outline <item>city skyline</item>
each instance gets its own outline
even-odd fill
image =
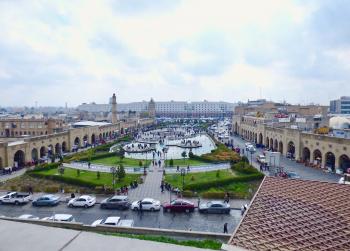
[[[340,1],[310,1],[306,3],[299,1],[202,1],[190,0],[185,1],[95,1],[73,2],[69,1],[51,2],[37,1],[33,3],[22,1],[1,1],[0,6],[0,34],[4,39],[0,41],[0,51],[2,56],[0,60],[0,106],[35,106],[36,100],[40,106],[64,106],[66,101],[72,107],[87,102],[106,103],[105,99],[116,91],[118,104],[151,99],[159,100],[199,100],[235,102],[263,98],[280,102],[284,100],[289,103],[298,104],[317,103],[328,106],[329,101],[350,93],[349,33],[346,18],[350,13],[350,5]]]

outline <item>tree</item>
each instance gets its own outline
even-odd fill
[[[63,165],[61,166],[60,166],[58,170],[61,176],[64,174],[64,169]]]
[[[140,169],[143,165],[142,161],[140,159],[139,164]]]
[[[183,151],[181,155],[183,158],[185,163],[185,157],[186,159],[187,155],[186,151]]]
[[[77,169],[77,177],[81,176],[80,175],[80,169]]]
[[[119,167],[118,166],[117,174],[118,180],[122,180],[126,175],[126,173],[123,165],[121,163]]]
[[[242,162],[249,163],[249,159],[245,156],[242,156],[241,160]]]
[[[169,164],[172,168],[174,165],[174,160],[172,159],[170,159]]]
[[[100,172],[98,170],[96,174],[97,175],[97,179],[100,179]]]
[[[122,163],[125,156],[125,149],[124,151],[123,147],[120,147],[120,148],[117,155],[120,157],[120,163]]]
[[[194,155],[192,151],[190,151],[189,154],[189,158],[194,158]]]
[[[216,178],[219,178],[220,176],[220,170],[217,170],[216,173]]]

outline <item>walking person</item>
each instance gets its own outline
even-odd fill
[[[228,223],[224,223],[224,234],[227,234],[228,232]]]
[[[230,196],[228,192],[226,192],[224,197],[224,201],[225,203],[229,203],[229,201],[230,197],[229,199]]]
[[[90,161],[89,163],[88,161],[88,167],[90,170],[91,165]]]

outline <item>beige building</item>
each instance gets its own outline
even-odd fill
[[[99,126],[91,126],[76,128],[72,128],[62,132],[55,133],[44,135],[27,137],[22,139],[15,138],[9,139],[0,139],[0,168],[17,165],[22,166],[29,162],[35,161],[42,157],[47,156],[49,151],[52,154],[59,154],[71,151],[74,145],[81,146],[85,143],[93,144],[99,140],[111,138],[115,133],[119,134],[123,134],[127,128],[130,129],[135,129],[150,125],[154,123],[154,119],[141,119],[125,122],[120,121],[115,124],[110,124]]]
[[[341,172],[346,171],[350,166],[350,139],[334,137],[334,136],[316,134],[309,132],[304,132],[298,129],[294,129],[276,125],[269,125],[267,119],[250,116],[243,116],[237,115],[233,117],[233,131],[247,140],[258,144],[263,145],[269,149],[280,152],[284,155],[292,155],[296,160],[312,166],[323,168],[329,168],[334,171]]]
[[[46,135],[54,133],[61,132],[68,127],[63,120],[42,118],[32,118],[28,119],[14,118],[5,118],[0,120],[0,138],[5,137],[10,138],[26,136],[37,136]]]

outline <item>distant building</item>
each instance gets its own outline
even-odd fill
[[[343,96],[339,99],[330,101],[330,113],[335,114],[350,114],[350,96]]]
[[[148,105],[148,113],[149,117],[154,118],[155,118],[156,114],[156,105],[153,99],[152,97]]]

